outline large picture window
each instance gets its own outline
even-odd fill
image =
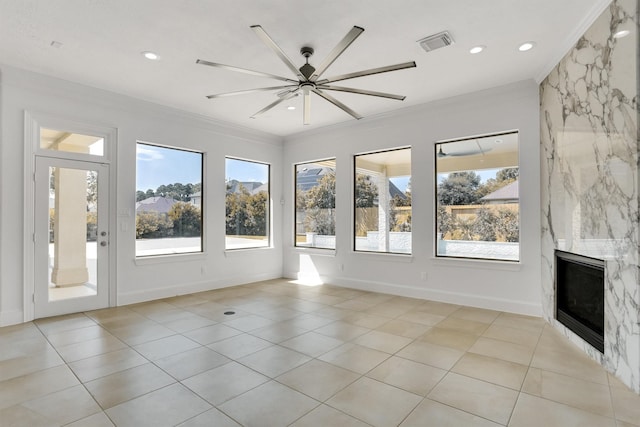
[[[436,256],[443,257],[474,258],[497,260],[519,261],[519,182],[518,137],[517,132],[508,133],[439,143],[435,144],[436,172],[436,197],[437,201],[436,220],[437,245]]]
[[[320,161],[295,165],[295,246],[328,249],[335,249],[335,189],[336,185],[335,176],[335,170],[336,162],[334,158]]]
[[[225,249],[241,249],[265,247],[269,247],[270,207],[270,197],[269,188],[270,166],[267,164],[227,157],[225,165],[226,175],[226,190],[225,205],[226,215],[225,223],[226,230]]]
[[[410,254],[412,249],[411,216],[411,148],[403,148],[372,153],[356,155],[354,160],[355,164],[354,184],[355,238],[354,249],[358,251]]]
[[[136,148],[136,257],[202,252],[202,187],[203,153],[159,146],[138,142]]]

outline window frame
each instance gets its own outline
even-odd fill
[[[517,167],[519,172],[521,167],[520,150],[520,131],[516,129],[478,135],[436,141],[433,145],[434,161],[434,169],[433,218],[433,228],[434,232],[433,249],[434,259],[439,260],[443,260],[481,262],[486,262],[495,263],[503,265],[516,265],[522,262],[522,256],[521,252],[522,246],[521,242],[522,236],[522,217],[520,209],[520,196],[518,202],[518,259],[513,259],[463,256],[449,255],[443,255],[439,254],[438,247],[439,241],[438,236],[439,232],[438,221],[438,209],[439,205],[438,198],[438,152],[442,144],[467,141],[486,138],[497,138],[507,135],[516,135],[517,139],[517,156],[518,162]],[[521,177],[519,174],[518,179],[518,189],[521,190],[520,181]],[[507,169],[506,167],[499,169]]]
[[[227,247],[226,218],[226,180],[225,182],[224,205],[225,212],[223,216],[225,218],[224,229],[225,230],[224,235],[225,240],[224,247],[225,252],[245,251],[269,249],[273,247],[272,226],[272,213],[271,190],[271,164],[267,162],[255,160],[229,155],[225,155],[225,180],[227,177],[227,172],[226,161],[229,160],[239,161],[267,166],[267,191],[265,227],[266,237],[266,245],[243,247]]]
[[[144,145],[159,148],[180,151],[200,155],[200,190],[201,194],[200,213],[200,251],[178,252],[172,252],[144,255],[138,255],[137,245],[135,245],[138,239],[137,236],[134,241],[134,252],[136,262],[146,260],[150,260],[155,258],[170,257],[191,257],[201,255],[205,253],[205,209],[204,211],[205,201],[205,152],[190,148],[179,147],[139,140],[136,140],[136,160],[137,158],[137,150],[139,145]],[[137,214],[134,203],[134,237],[137,229]],[[136,161],[136,184],[139,169]]]
[[[302,165],[317,164],[323,162],[333,161],[334,165],[333,167],[335,176],[337,169],[337,157],[329,157],[320,159],[295,163],[293,165],[294,182],[293,189],[293,245],[295,249],[309,250],[336,251],[336,243],[334,240],[334,247],[332,248],[316,246],[299,246],[297,243],[297,207],[298,177],[297,168]],[[334,200],[338,192],[337,189],[337,182],[334,191]],[[334,219],[334,228],[336,227],[337,221],[337,215]],[[334,203],[334,205],[334,211],[336,208]],[[337,234],[337,228],[335,233]],[[333,236],[335,237],[337,240],[337,236]]]
[[[356,195],[356,185],[358,173],[357,160],[358,156],[363,156],[382,153],[405,150],[409,150],[410,154],[409,168],[411,173],[409,176],[411,180],[412,174],[413,150],[411,145],[404,146],[357,153],[352,156],[353,160],[352,161],[353,170],[351,187],[352,207],[353,212],[352,221],[352,229],[351,233],[352,237],[352,251],[357,254],[363,254],[401,257],[405,257],[409,258],[413,257],[413,225],[411,228],[411,246],[409,252],[379,251],[357,249],[357,237],[356,233],[357,227],[357,216]]]

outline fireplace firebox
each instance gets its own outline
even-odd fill
[[[602,260],[562,251],[555,250],[556,319],[602,353],[604,353],[604,261]]]

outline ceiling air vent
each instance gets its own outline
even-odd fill
[[[447,30],[439,33],[426,37],[418,41],[421,47],[427,52],[448,46],[455,42]]]

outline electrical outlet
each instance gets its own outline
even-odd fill
[[[344,264],[340,263],[342,264],[339,264],[339,267],[340,271],[344,271]]]
[[[427,279],[427,272],[421,272],[420,277],[421,275],[421,280],[426,281]]]

